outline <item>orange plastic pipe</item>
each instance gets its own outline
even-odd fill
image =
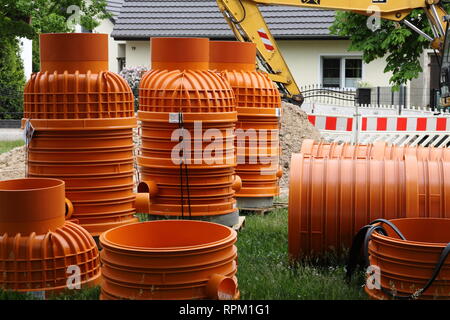
[[[450,162],[441,161],[419,161],[413,156],[406,156],[404,160],[392,160],[325,158],[306,157],[301,154],[293,154],[291,162],[289,200],[289,252],[292,259],[296,260],[304,256],[321,254],[330,250],[340,250],[351,245],[352,237],[364,225],[378,218],[392,219],[407,217],[425,217],[450,218],[450,200],[447,196],[450,191]]]
[[[281,151],[279,145],[279,121],[281,113],[281,100],[280,95],[274,84],[265,73],[256,71],[256,45],[252,43],[235,41],[210,41],[210,69],[216,71],[227,80],[235,93],[238,116],[238,121],[235,128],[243,133],[256,132],[256,136],[236,136],[235,142],[237,153],[237,157],[240,161],[236,168],[236,173],[242,178],[242,187],[236,194],[237,198],[273,197],[279,193],[278,181],[282,173],[279,169],[279,156]],[[269,165],[263,161],[270,161]]]
[[[73,204],[72,218],[76,220],[92,234],[97,235],[110,228],[127,223],[136,222],[135,214],[134,173],[134,157],[133,128],[137,126],[134,110],[134,99],[132,91],[125,80],[118,75],[108,71],[108,36],[104,34],[68,34],[42,34],[40,43],[41,47],[41,71],[32,75],[24,89],[24,112],[23,127],[29,120],[35,131],[27,150],[28,176],[38,178],[57,178],[65,181],[67,196]]]
[[[236,275],[237,267],[236,232],[230,228],[214,223],[190,220],[160,220],[141,223],[131,224],[109,230],[100,236],[100,242],[103,248],[101,255],[104,282],[102,286],[101,299],[235,299],[239,297]]]
[[[65,216],[66,208],[64,182],[56,179],[17,179],[13,180],[0,181],[0,201],[2,213],[0,216],[0,234],[8,233],[13,234],[21,233],[26,235],[34,232],[40,234],[45,233],[50,230],[53,231],[63,225],[65,221]]]
[[[146,189],[152,192],[149,211],[151,215],[180,216],[188,212],[194,217],[234,214],[236,210],[234,197],[237,184],[234,178],[236,162],[236,156],[234,150],[234,128],[237,117],[234,95],[230,86],[221,76],[208,70],[209,62],[209,39],[193,38],[152,38],[151,43],[152,57],[152,70],[144,75],[140,83],[140,100],[138,117],[142,124],[140,154],[137,159],[141,178],[144,184],[140,187],[141,191]],[[182,113],[182,125],[189,136],[184,141],[190,148],[191,152],[189,160],[181,172],[179,163],[174,162],[172,151],[179,145],[179,141],[171,137],[181,127],[178,117]],[[210,143],[203,136],[212,129],[220,133],[224,141],[218,145],[214,156],[205,152]],[[145,185],[150,180],[155,187]],[[197,124],[201,124],[201,128],[195,129]]]
[[[99,253],[95,241],[87,231],[77,224],[64,220],[66,212],[70,218],[71,204],[65,197],[64,190],[64,181],[55,179],[47,179],[28,178],[22,179],[0,181],[0,274],[0,289],[26,292],[36,292],[46,298],[51,293],[56,293],[69,289],[68,284],[81,288],[99,284],[101,278]],[[78,274],[79,278],[72,277]]]
[[[381,287],[389,291],[395,289],[395,294],[403,296],[413,294],[424,287],[433,274],[434,268],[442,251],[450,241],[450,219],[434,218],[407,218],[390,220],[401,232],[407,240],[401,240],[397,234],[387,225],[383,225],[387,232],[387,236],[374,232],[369,243],[369,257],[370,265],[380,267]],[[450,299],[450,281],[450,264],[447,259],[431,287],[421,294],[417,299]],[[374,299],[390,299],[388,295],[376,288],[370,289],[366,287],[365,291]]]
[[[403,146],[389,145],[385,142],[376,142],[372,144],[362,144],[338,143],[334,142],[332,143],[321,141],[316,141],[309,139],[303,141],[300,153],[301,153],[305,156],[337,158],[357,158],[386,159],[403,159],[407,155],[414,155],[420,160],[441,160],[450,161],[450,150],[447,148],[440,148],[417,146]]]
[[[169,70],[208,70],[209,52],[209,40],[206,38],[159,38],[155,37],[150,39],[151,55],[151,65],[152,69]]]
[[[89,71],[93,73],[98,73],[102,71],[108,70],[108,35],[96,33],[53,33],[49,34],[40,34],[40,62],[41,72],[47,72],[51,73],[55,72],[62,73],[66,71],[69,73],[74,73],[77,71],[81,73],[86,73]]]
[[[210,54],[209,61],[209,66],[211,70],[216,70],[221,71],[226,70],[233,71],[231,70],[240,71],[256,71],[256,47],[255,43],[235,41],[210,41],[209,46]]]

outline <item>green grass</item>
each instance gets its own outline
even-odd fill
[[[8,151],[19,146],[25,145],[23,140],[16,140],[14,141],[0,141],[0,154]]]
[[[245,229],[239,233],[237,245],[238,249],[238,280],[242,299],[270,299],[274,300],[281,299],[291,300],[322,299],[328,300],[335,299],[367,299],[361,286],[363,279],[357,277],[349,285],[344,279],[345,272],[342,258],[330,255],[326,261],[305,262],[293,266],[288,262],[287,243],[287,209],[279,209],[265,216],[247,216]]]
[[[100,293],[100,289],[99,285],[94,287],[88,288],[80,290],[67,290],[63,292],[56,294],[50,294],[45,298],[48,300],[98,300]],[[34,300],[41,299],[30,293],[23,293],[12,291],[5,291],[0,289],[0,300]]]
[[[265,216],[250,215],[246,217],[246,224],[244,229],[238,233],[238,272],[237,276],[242,299],[255,300],[255,299],[272,300],[284,299],[305,300],[311,299],[330,300],[334,299],[345,300],[368,299],[362,288],[363,278],[362,273],[349,284],[344,279],[345,272],[343,258],[332,254],[321,260],[305,261],[293,266],[288,262],[287,243],[287,209],[278,209]],[[77,291],[72,291],[49,299],[62,300],[84,300],[89,299],[94,300],[98,299],[100,291],[99,287]],[[34,299],[30,296],[17,293],[0,291],[0,299]],[[139,215],[141,221],[148,220],[148,215]]]

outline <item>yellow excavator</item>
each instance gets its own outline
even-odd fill
[[[368,16],[375,14],[380,18],[403,23],[417,33],[430,41],[430,47],[436,50],[441,60],[440,83],[441,103],[442,107],[450,107],[450,37],[448,37],[448,22],[450,18],[444,8],[442,0],[217,0],[218,6],[236,37],[240,41],[252,42],[256,44],[258,53],[258,59],[263,68],[268,72],[271,79],[277,84],[284,99],[299,104],[303,102],[303,96],[290,71],[259,9],[258,5],[282,5],[320,9],[328,9],[348,11]],[[422,9],[430,24],[433,35],[428,35],[408,20],[408,16],[414,9]]]

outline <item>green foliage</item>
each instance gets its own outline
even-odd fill
[[[100,290],[101,292],[100,286],[96,286],[92,287],[84,288],[80,290],[71,290],[67,289],[59,294],[49,295],[47,299],[52,300],[98,300],[100,296]]]
[[[56,294],[47,293],[46,299],[49,300],[98,300],[100,295],[100,286],[95,286],[88,288],[84,288],[80,290],[66,290]],[[38,300],[43,299],[31,293],[26,293],[8,290],[4,290],[0,289],[0,300]]]
[[[34,8],[32,18],[32,26],[35,33],[33,37],[33,72],[39,71],[39,39],[38,34],[45,33],[62,33],[74,31],[73,25],[78,23],[84,28],[88,30],[92,30],[99,25],[101,20],[111,17],[111,14],[106,11],[106,0],[92,0],[89,5],[86,0],[63,0],[59,1],[53,0],[33,0]],[[79,22],[76,18],[76,11],[74,6],[79,7]]]
[[[395,22],[385,20],[381,20],[381,28],[374,32],[367,27],[368,17],[349,12],[337,12],[335,22],[330,28],[332,34],[350,38],[351,44],[348,51],[363,51],[363,61],[368,64],[378,58],[386,57],[386,66],[383,72],[392,72],[393,74],[389,81],[398,89],[400,85],[404,84],[409,80],[417,78],[422,70],[419,59],[424,50],[431,47],[429,41],[402,24]],[[432,34],[430,26],[423,10],[414,10],[408,18],[415,25],[429,34]]]
[[[33,10],[33,1],[25,0],[0,0],[0,37],[2,40],[6,38],[13,39],[17,37],[25,37],[30,38],[34,37],[35,33],[33,29],[30,25],[30,20]]]
[[[33,72],[39,71],[39,34],[46,33],[72,32],[75,24],[79,24],[86,29],[91,30],[98,26],[101,20],[112,17],[106,10],[106,0],[58,0],[0,0],[0,118],[20,117],[20,115],[3,114],[2,112],[22,112],[23,104],[22,94],[24,85],[24,74],[19,52],[18,37],[25,37],[33,40],[32,46],[33,54]],[[75,11],[76,7],[80,9]]]
[[[23,97],[22,93],[24,88],[25,80],[22,61],[20,55],[20,49],[18,40],[7,37],[8,38],[0,38],[0,119],[14,119],[12,118],[20,119],[23,108]]]

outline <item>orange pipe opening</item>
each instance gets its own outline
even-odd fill
[[[211,276],[206,289],[207,294],[210,299],[219,300],[233,300],[237,293],[237,285],[233,278],[227,277],[219,274],[215,274]]]
[[[159,220],[140,223],[130,224],[106,231],[100,237],[100,241],[103,248],[101,255],[104,284],[102,288],[101,299],[237,299],[239,295],[236,276],[237,270],[237,249],[235,245],[237,235],[235,231],[230,228],[214,223],[190,220]]]
[[[52,73],[56,71],[60,73],[66,71],[69,73],[74,73],[78,70],[81,73],[85,73],[89,70],[93,73],[98,73],[104,70],[108,70],[108,34],[86,33],[49,33],[40,35],[40,57],[41,71]]]
[[[374,232],[369,243],[369,264],[380,268],[380,286],[388,291],[395,287],[396,294],[401,296],[414,294],[418,290],[423,288],[433,273],[436,264],[442,251],[450,240],[450,219],[436,218],[404,218],[390,220],[400,231],[407,240],[401,240],[394,230],[386,224],[381,224],[387,232],[387,236]],[[436,281],[417,298],[420,299],[430,299],[437,300],[450,298],[447,280],[450,276],[450,264],[447,259],[439,273]],[[366,286],[365,290],[371,298],[380,299],[390,299],[388,295],[376,288],[370,289]]]
[[[239,192],[241,190],[242,186],[242,182],[241,178],[237,175],[235,175],[234,178],[232,188],[235,192]]]

